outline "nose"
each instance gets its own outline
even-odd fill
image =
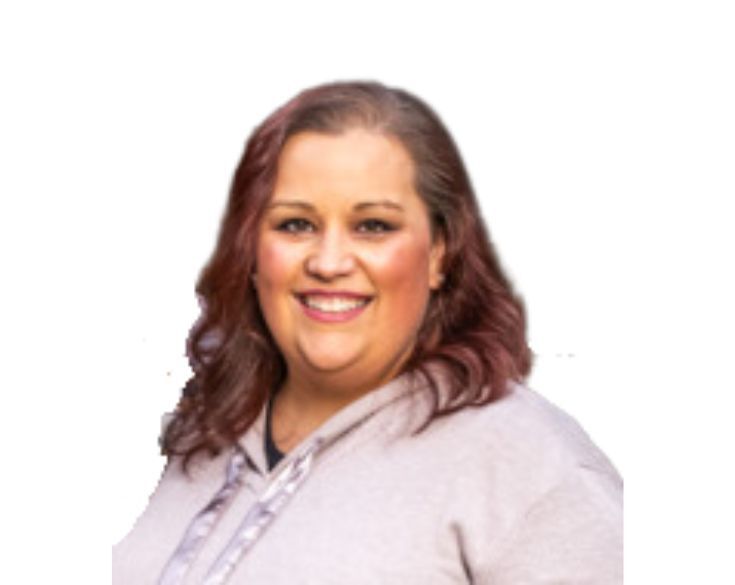
[[[322,236],[315,242],[313,247],[306,259],[305,266],[306,272],[311,276],[323,281],[332,280],[341,276],[349,275],[355,269],[355,259],[347,238],[340,230],[333,229],[323,232]]]

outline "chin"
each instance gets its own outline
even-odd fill
[[[332,356],[304,356],[306,365],[313,370],[323,373],[334,373],[342,371],[348,368],[356,361],[356,358],[345,357],[330,355]]]
[[[306,366],[316,371],[324,373],[337,372],[347,369],[359,359],[360,353],[359,348],[348,348],[343,344],[335,346],[330,344],[325,347],[313,347],[305,348],[300,352],[301,358]]]

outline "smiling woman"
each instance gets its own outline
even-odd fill
[[[257,247],[257,288],[259,304],[269,329],[287,365],[286,379],[276,397],[274,412],[274,433],[302,438],[331,413],[396,376],[410,355],[429,300],[430,290],[438,287],[444,246],[441,236],[432,237],[428,211],[414,188],[414,169],[410,156],[400,142],[373,131],[353,128],[337,136],[304,131],[288,140],[281,154],[273,195],[261,225]],[[281,411],[293,414],[284,418],[297,422],[300,428],[297,433],[281,428]]]
[[[530,368],[523,310],[490,245],[468,177],[452,139],[435,114],[413,95],[375,83],[335,83],[306,90],[267,118],[249,140],[234,179],[217,246],[197,285],[205,309],[189,340],[193,376],[162,439],[169,464],[144,514],[113,554],[114,583],[408,584],[622,583],[622,482],[614,469],[575,422],[522,384]]]

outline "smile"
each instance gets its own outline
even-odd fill
[[[338,322],[349,320],[358,316],[368,304],[372,301],[372,297],[353,293],[343,293],[308,292],[295,295],[308,316],[319,321]]]

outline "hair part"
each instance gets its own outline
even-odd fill
[[[456,144],[436,114],[420,99],[402,90],[371,82],[338,82],[307,89],[273,113],[251,134],[233,179],[214,252],[199,277],[196,290],[202,302],[202,314],[189,335],[187,350],[194,374],[184,390],[175,413],[162,438],[162,450],[167,456],[183,455],[184,467],[200,451],[213,455],[230,446],[253,424],[270,394],[285,378],[286,366],[261,314],[251,277],[254,273],[258,227],[273,190],[280,153],[289,137],[305,131],[338,134],[357,127],[397,138],[411,155],[415,168],[416,190],[429,211],[433,234],[444,239],[443,285],[432,293],[414,350],[404,369],[427,379],[433,409],[422,430],[436,418],[466,407],[485,404],[504,394],[510,380],[521,381],[531,369],[531,354],[526,341],[526,323],[523,305],[503,271],[483,223],[475,195]],[[441,364],[441,388],[433,365]]]

